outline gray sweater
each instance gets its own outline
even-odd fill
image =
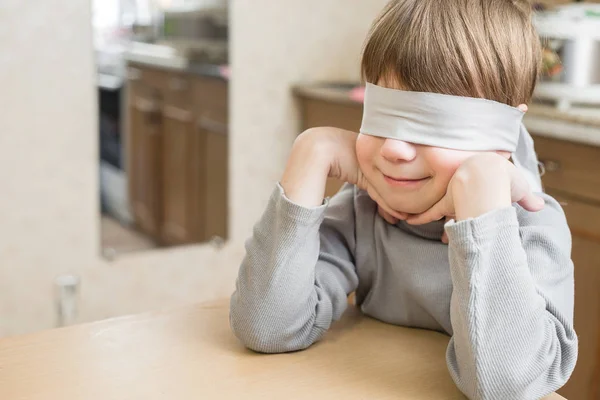
[[[240,269],[235,291],[231,298],[230,321],[234,333],[248,348],[265,353],[287,352],[306,348],[323,337],[332,323],[340,318],[347,306],[347,295],[356,292],[356,305],[366,314],[387,323],[439,331],[451,336],[446,356],[450,375],[461,391],[471,399],[537,399],[552,393],[567,381],[576,363],[578,341],[573,328],[574,282],[570,232],[562,209],[552,197],[543,194],[546,204],[542,212],[530,213],[516,205],[463,221],[435,222],[420,226],[411,226],[402,221],[393,226],[379,216],[376,205],[365,192],[349,185],[319,208],[305,208],[287,200],[281,186],[277,184],[266,210],[246,245],[247,252]],[[440,241],[444,228],[448,234],[449,246]]]

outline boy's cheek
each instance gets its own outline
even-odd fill
[[[446,186],[454,174],[461,164],[474,155],[479,153],[475,152],[472,152],[438,148],[430,148],[428,156],[428,163],[432,170],[436,178],[440,181],[446,181]]]
[[[373,160],[374,154],[377,150],[377,144],[373,137],[368,136],[360,134],[357,139],[356,144],[356,152],[357,160],[361,169],[366,170],[372,164]]]

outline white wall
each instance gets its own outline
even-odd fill
[[[298,132],[298,115],[289,87],[298,82],[322,80],[359,80],[359,58],[364,38],[373,19],[388,0],[353,1],[335,0],[233,0],[232,26],[233,30],[232,74],[234,78],[231,104],[233,115],[232,127],[234,136],[232,147],[233,157],[231,161],[233,167],[232,208],[235,224],[234,235],[237,240],[248,234],[273,189],[273,184],[279,179],[293,141]]]
[[[231,229],[233,240],[219,252],[207,246],[194,246],[148,252],[123,257],[112,263],[105,262],[99,255],[97,114],[89,3],[64,0],[37,2],[3,0],[0,15],[0,106],[0,328],[0,335],[24,333],[54,326],[53,283],[54,276],[68,272],[79,274],[82,280],[80,308],[81,321],[85,321],[228,296],[232,290],[238,263],[243,255],[243,244],[281,172],[292,141],[297,132],[297,116],[289,90],[291,84],[300,81],[358,79],[358,56],[364,35],[372,19],[386,0],[349,3],[343,0],[235,0],[232,5],[231,169]]]

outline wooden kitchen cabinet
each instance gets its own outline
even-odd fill
[[[206,193],[203,204],[205,219],[201,230],[206,239],[227,238],[228,220],[228,146],[228,94],[224,82],[216,80],[197,80],[194,85],[194,92],[195,106],[198,114],[197,127],[199,134],[203,139],[206,155],[203,166],[204,173],[202,177]]]
[[[227,130],[227,84],[224,80],[170,71],[164,71],[133,64],[129,66],[127,145],[130,201],[136,225],[162,245],[173,245],[203,242],[217,236],[225,240],[227,233]]]
[[[166,105],[163,109],[163,120],[162,177],[163,182],[162,193],[162,215],[161,238],[163,243],[168,245],[194,242],[193,208],[198,206],[194,201],[194,186],[200,182],[193,181],[194,169],[199,167],[194,164],[194,158],[199,156],[193,149],[194,133],[194,124],[191,112],[171,105]]]
[[[546,191],[562,203],[573,236],[572,257],[575,268],[575,328],[579,338],[579,352],[577,366],[569,381],[558,393],[570,400],[598,400],[600,373],[600,173],[600,147],[586,145],[548,137],[531,132],[535,140],[538,156],[545,166],[546,172],[542,179]],[[299,100],[303,119],[302,130],[319,126],[333,126],[358,132],[362,117],[362,104],[350,101],[347,95],[331,95],[330,91],[325,91],[326,99],[319,97],[310,87],[308,91],[297,88],[296,93]],[[327,197],[335,194],[343,183],[329,179],[326,192]]]
[[[546,172],[542,179],[546,191],[562,203],[573,236],[572,257],[575,268],[575,328],[579,338],[579,353],[577,366],[570,380],[559,393],[570,399],[597,400],[595,386],[597,377],[596,372],[600,367],[600,282],[600,192],[597,187],[600,182],[598,175],[600,159],[600,147],[592,146],[534,135],[538,157],[545,166]]]
[[[558,190],[547,188],[547,192],[562,203],[566,214],[573,237],[572,252],[572,257],[575,267],[575,325],[579,340],[580,350],[576,369],[570,380],[561,391],[562,395],[570,399],[581,399],[586,400],[597,399],[594,394],[594,385],[598,377],[596,372],[600,366],[600,293],[598,289],[600,281],[600,219],[600,205],[594,204],[571,197]],[[542,140],[539,152],[545,155],[546,142]]]
[[[210,238],[216,237],[221,238],[227,237],[227,225],[228,203],[223,200],[227,198],[227,180],[228,170],[227,165],[222,161],[227,159],[228,140],[227,135],[221,132],[205,130],[206,139],[207,153],[206,186],[207,190],[206,203],[206,236]]]
[[[576,370],[570,380],[561,392],[565,397],[575,399],[597,400],[594,386],[598,377],[595,373],[596,369],[600,367],[598,340],[600,333],[599,319],[600,313],[600,300],[598,283],[600,282],[600,243],[574,234],[573,239],[573,260],[575,267],[576,290],[575,295],[575,325],[579,340],[580,350]]]
[[[201,173],[202,166],[198,159],[202,157],[202,146],[197,144],[199,140],[195,127],[195,117],[193,113],[192,79],[182,74],[171,73],[166,78],[164,91],[165,95],[162,110],[163,125],[162,174],[163,181],[162,200],[162,220],[161,239],[163,244],[168,245],[191,243],[205,239],[198,235],[198,220],[201,216],[197,209],[202,208],[202,200],[200,194],[202,190],[201,181],[197,178]]]
[[[151,236],[157,236],[160,230],[160,204],[161,182],[159,171],[161,139],[162,132],[159,107],[160,97],[156,90],[140,81],[136,81],[129,86],[127,107],[128,117],[129,146],[136,150],[129,152],[129,191],[132,214],[140,230]]]

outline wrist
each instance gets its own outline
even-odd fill
[[[486,163],[473,163],[458,171],[452,182],[452,194],[456,217],[457,221],[478,217],[494,210],[505,208],[511,206],[511,181],[505,165],[506,161],[496,162],[493,160],[486,160]]]
[[[280,183],[283,188],[288,199],[297,204],[306,207],[315,207],[322,204],[325,191],[326,180],[332,164],[331,157],[331,153],[328,149],[327,142],[322,140],[316,133],[309,130],[299,135],[295,141],[283,175]]]

